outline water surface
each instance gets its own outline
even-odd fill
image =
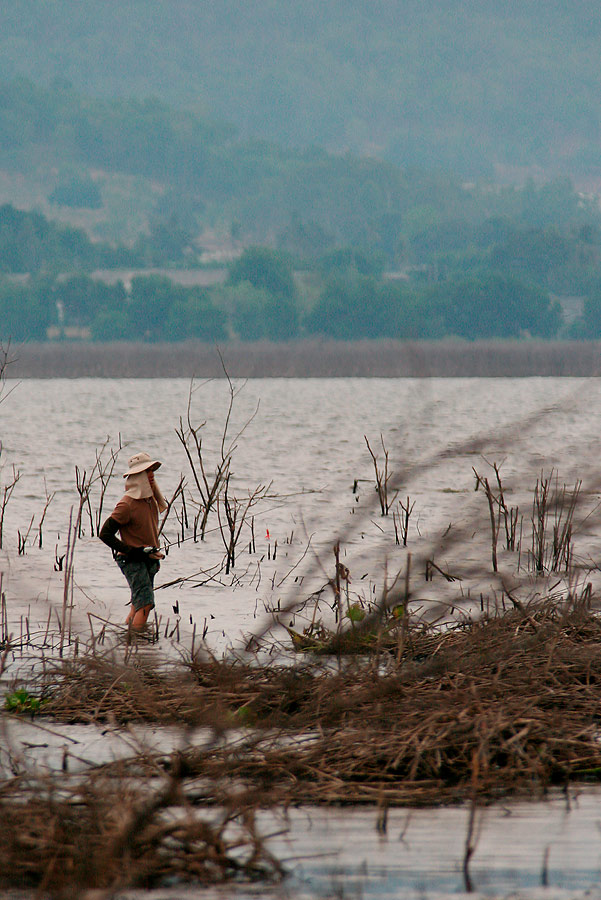
[[[597,379],[259,379],[237,383],[226,448],[232,443],[232,491],[241,503],[260,487],[267,496],[255,504],[242,530],[234,570],[225,574],[223,540],[217,515],[211,516],[205,542],[196,541],[173,514],[164,531],[169,551],[158,578],[159,585],[186,579],[156,592],[161,641],[156,654],[177,652],[206,630],[206,642],[216,653],[243,647],[250,634],[261,633],[273,623],[272,610],[303,601],[321,589],[323,616],[330,614],[333,547],[339,541],[341,559],[350,571],[349,602],[372,603],[397,571],[405,572],[411,553],[411,582],[416,608],[429,615],[479,608],[481,594],[491,604],[502,595],[504,581],[527,594],[545,588],[527,564],[533,489],[541,474],[556,477],[559,486],[582,482],[582,500],[575,519],[574,552],[578,580],[597,582],[601,543],[598,423],[601,419],[601,385]],[[6,509],[0,565],[12,632],[43,632],[60,612],[65,586],[57,562],[66,551],[70,517],[77,506],[76,473],[91,472],[101,447],[123,445],[104,501],[106,515],[119,498],[128,455],[143,449],[164,462],[157,476],[167,497],[186,476],[189,516],[194,511],[194,480],[176,430],[188,415],[203,438],[204,461],[209,474],[218,462],[230,395],[225,379],[197,384],[191,396],[189,380],[24,380],[0,406],[1,490],[17,471],[21,475]],[[460,892],[467,810],[392,811],[385,839],[376,835],[374,811],[291,810],[289,836],[275,841],[277,853],[302,858],[292,864],[295,877],[288,885],[269,892],[228,889],[224,896],[323,897],[409,897]],[[532,892],[544,882],[571,897],[597,883],[601,851],[599,794],[587,791],[568,808],[563,798],[541,805],[516,804],[481,813],[481,834],[472,866],[475,888],[485,893]],[[128,595],[122,576],[84,518],[84,534],[76,541],[73,628],[85,642],[106,620],[117,626],[125,618]],[[522,552],[499,551],[499,574],[491,572],[489,508],[481,491],[475,493],[473,467],[492,478],[491,463],[499,464],[508,502],[521,508]],[[374,484],[374,469],[365,436],[383,466],[387,450],[391,495],[413,506],[406,548],[396,543],[393,516],[382,516]],[[429,558],[458,579],[425,581],[423,565]],[[311,607],[287,612],[284,623],[302,629]],[[43,546],[39,547],[39,521],[47,497],[53,495],[43,525]],[[25,663],[17,655],[9,661],[8,679]],[[96,514],[99,484],[92,490],[92,512]],[[186,897],[178,891],[155,895]],[[561,588],[567,579],[553,576]]]

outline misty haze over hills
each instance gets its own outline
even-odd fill
[[[506,7],[486,0],[446,3],[441,0],[349,0],[338,2],[151,0],[92,4],[87,0],[15,0],[0,8],[0,338],[115,341],[374,339],[601,338],[601,76],[598,64],[599,16],[591,4],[516,0]],[[207,281],[204,265],[220,266]]]
[[[196,0],[131,0],[127,3],[68,0],[13,0],[0,6],[0,81],[24,75],[43,87],[65,79],[89,96],[156,98],[235,125],[242,139],[256,135],[290,146],[321,146],[331,151],[376,155],[400,165],[448,169],[464,176],[510,176],[518,169],[540,167],[546,177],[564,173],[580,179],[601,175],[601,68],[598,63],[601,22],[597,3],[517,0],[506,5],[492,0],[349,0],[338,2],[279,0],[200,2]]]

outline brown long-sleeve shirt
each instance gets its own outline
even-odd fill
[[[158,530],[159,514],[157,502],[153,497],[136,500],[126,495],[117,504],[110,516],[119,526],[122,543],[132,547],[158,546],[159,540]]]

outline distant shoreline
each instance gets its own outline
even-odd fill
[[[224,343],[218,348],[213,344],[190,342],[171,344],[130,343],[30,343],[10,346],[12,360],[6,372],[8,378],[78,378],[82,377],[121,378],[224,377],[222,358],[228,375],[235,378],[310,377],[415,377],[596,377],[601,375],[601,342],[486,341],[468,342],[456,340],[430,341],[404,341],[380,340],[349,342],[308,340],[285,343]]]

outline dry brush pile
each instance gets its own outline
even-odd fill
[[[111,659],[96,657],[66,663],[45,679],[43,714],[68,722],[148,722],[206,728],[219,738],[200,751],[191,739],[177,758],[191,778],[218,777],[259,791],[272,802],[353,803],[384,799],[390,803],[436,803],[460,800],[476,795],[484,801],[509,794],[530,794],[575,780],[601,777],[601,744],[599,736],[601,709],[601,621],[591,609],[589,594],[582,600],[533,602],[496,615],[441,628],[396,621],[396,632],[390,625],[380,645],[380,655],[358,655],[354,628],[350,630],[353,654],[344,654],[344,640],[337,642],[338,657],[304,657],[295,665],[263,665],[236,660],[217,660],[199,655],[164,672],[136,657],[120,667]],[[404,632],[401,659],[398,655],[401,628]],[[161,764],[170,769],[172,761],[166,758]]]
[[[203,883],[235,877],[279,878],[282,872],[255,824],[260,808],[284,809],[290,804],[432,805],[464,801],[485,803],[510,796],[542,797],[550,787],[601,778],[600,718],[601,714],[601,621],[593,610],[589,591],[578,597],[523,603],[494,615],[436,628],[391,614],[379,627],[378,652],[357,653],[361,630],[352,625],[344,637],[332,632],[320,655],[300,653],[296,662],[261,664],[255,659],[217,660],[203,653],[160,668],[152,646],[120,654],[94,652],[48,667],[35,690],[39,703],[27,709],[45,723],[105,723],[113,729],[130,722],[169,726],[179,734],[177,749],[160,752],[140,748],[125,760],[91,768],[84,777],[67,771],[43,778],[24,773],[4,778],[0,786],[0,813],[6,826],[0,830],[0,887],[37,885],[58,896],[76,887],[101,889],[189,880]]]
[[[37,888],[39,896],[74,897],[86,890],[101,891],[95,897],[114,896],[113,891],[132,885],[148,888],[161,884],[191,882],[198,884],[213,884],[236,878],[268,880],[281,877],[281,866],[270,854],[256,828],[254,807],[241,801],[233,804],[228,796],[223,796],[219,814],[209,817],[198,815],[182,793],[180,775],[175,771],[154,790],[113,770],[109,773],[96,772],[76,783],[54,778],[17,778],[3,785],[0,791],[0,809],[3,825],[0,837],[0,888]]]

